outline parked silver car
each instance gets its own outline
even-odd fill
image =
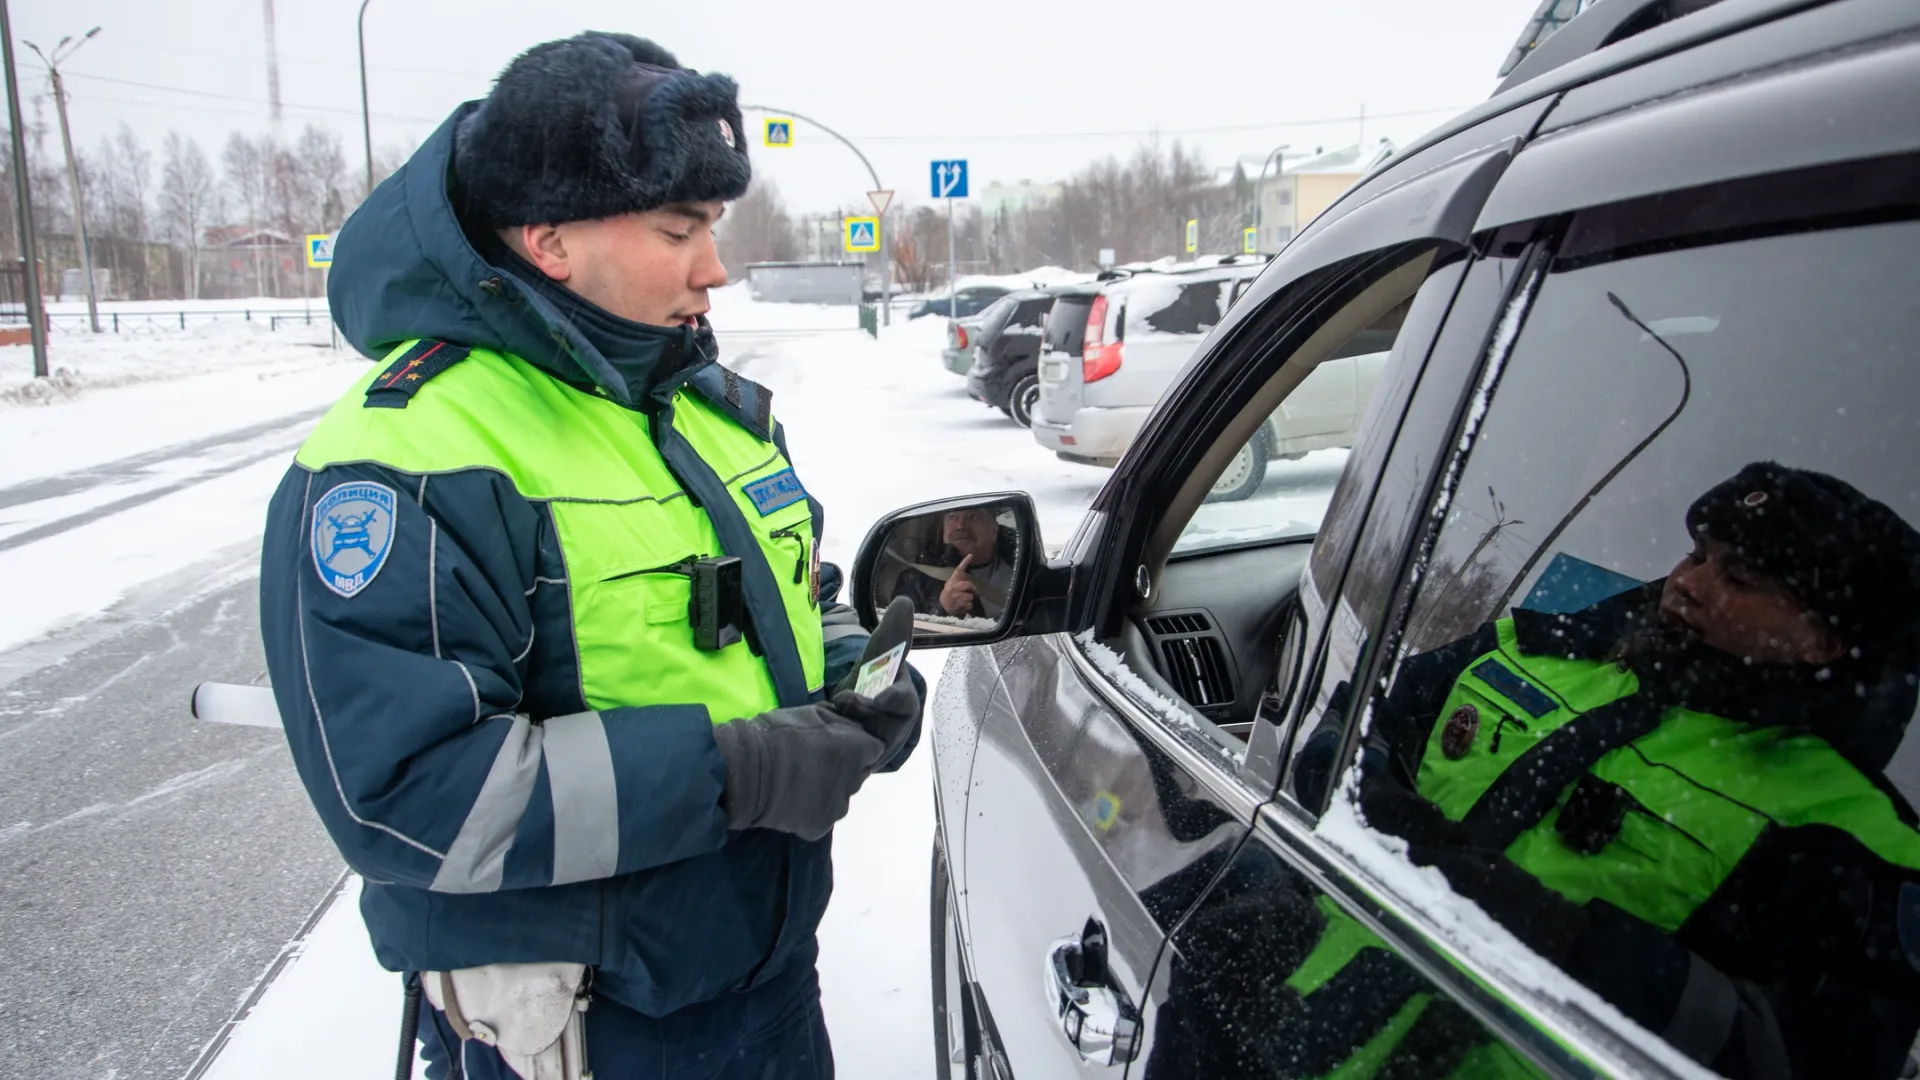
[[[1032,428],[1036,441],[1066,460],[1111,467],[1121,458],[1152,410],[1214,326],[1264,268],[1262,262],[1175,273],[1138,275],[1082,290],[1056,302],[1039,368],[1039,401]],[[1237,453],[1209,496],[1218,502],[1245,499],[1258,489],[1270,460],[1299,457],[1310,451],[1350,445],[1366,401],[1378,379],[1396,320],[1390,319],[1361,333],[1314,373]]]

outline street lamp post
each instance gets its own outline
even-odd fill
[[[875,191],[881,190],[882,186],[871,163],[855,144],[837,132],[818,121],[792,110],[746,104],[740,107],[745,111],[755,111],[787,116],[813,125],[840,142],[853,152],[867,169]],[[882,216],[883,294],[882,315],[884,324],[890,326],[891,304],[892,260],[890,251],[886,250],[885,238],[889,235],[885,228],[884,211]]]
[[[358,33],[360,86],[362,93],[363,115],[363,133],[366,168],[366,194],[370,196],[374,183],[374,165],[370,129],[370,115],[364,29],[364,18],[370,0],[362,0],[357,19]]]
[[[1263,164],[1260,176],[1255,188],[1255,199],[1256,237],[1264,243],[1264,206],[1263,189],[1267,168],[1283,155],[1284,151],[1290,148],[1290,144],[1281,144],[1270,152]],[[1284,171],[1284,162],[1282,157],[1280,170]]]
[[[93,268],[85,224],[85,212],[71,136],[62,76],[58,66],[101,30],[97,25],[76,41],[70,37],[63,37],[57,44],[51,58],[31,42],[24,42],[48,67],[57,108],[66,160],[73,210],[76,240],[85,277],[87,304],[92,333],[101,333]]]
[[[12,166],[22,261],[22,295],[29,327],[35,377],[42,378],[49,376],[45,319],[39,287],[37,247],[34,231],[24,138],[9,14],[6,0],[0,0],[0,52],[4,58],[11,138]]]

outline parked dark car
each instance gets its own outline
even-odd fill
[[[994,302],[1014,290],[1008,287],[999,285],[978,285],[961,288],[952,295],[951,314],[948,294],[925,298],[910,310],[908,317],[914,319],[929,315],[957,318],[966,318],[979,314]]]
[[[1032,407],[1038,396],[1037,365],[1046,322],[1057,293],[1047,290],[1028,290],[1010,294],[991,308],[975,340],[976,358],[968,374],[968,392],[977,400],[1000,409],[1023,427],[1031,425]]]
[[[1057,555],[1044,542],[1022,492],[959,497],[905,509],[878,522],[855,563],[853,593],[865,616],[896,593],[920,596],[919,644],[957,646],[928,707],[936,772],[931,904],[935,1061],[943,1077],[1773,1077],[1903,1077],[1920,1023],[1920,742],[1907,739],[1920,675],[1920,445],[1915,252],[1920,252],[1920,11],[1908,0],[1729,0],[1713,6],[1602,0],[1541,42],[1547,3],[1500,91],[1360,182],[1295,238],[1207,337]],[[1254,498],[1207,501],[1220,473],[1305,377],[1362,333],[1398,328],[1353,445],[1275,462]],[[936,587],[970,554],[967,589]]]

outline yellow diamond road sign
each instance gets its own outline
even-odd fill
[[[785,147],[790,148],[793,144],[793,121],[789,118],[768,117],[764,122],[764,142],[767,147]]]
[[[844,220],[844,245],[847,252],[854,253],[873,252],[880,250],[880,239],[879,220],[875,217],[849,217]]]

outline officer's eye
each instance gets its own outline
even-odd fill
[[[676,243],[684,243],[690,239],[690,232],[681,233],[668,230],[662,230],[667,236]]]

